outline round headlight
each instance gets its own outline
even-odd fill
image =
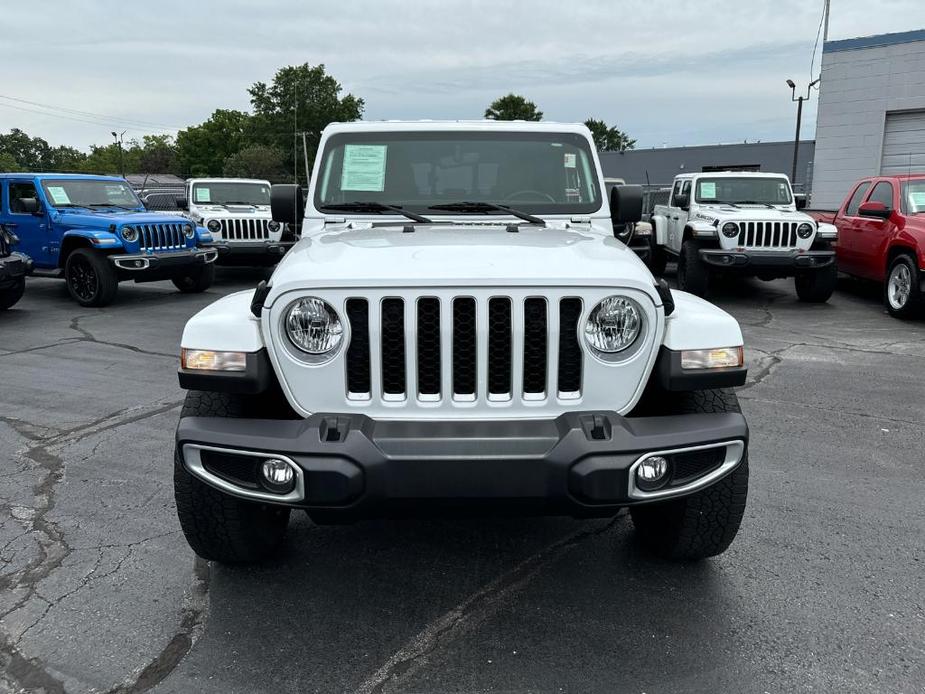
[[[221,223],[217,219],[212,219],[206,225],[209,231],[213,233],[218,233],[221,228]]]
[[[339,346],[343,337],[343,326],[335,310],[323,300],[312,296],[296,301],[289,309],[285,319],[285,330],[293,345],[303,352],[314,355],[328,354]]]
[[[194,238],[195,232],[195,227],[191,224],[183,224],[183,231],[186,237],[190,239]]]
[[[621,351],[631,346],[641,332],[642,324],[642,313],[637,304],[629,298],[618,296],[612,296],[604,299],[593,309],[584,328],[586,342],[594,350],[609,354]]]
[[[804,223],[799,225],[797,229],[797,235],[802,239],[807,239],[813,235],[814,229],[813,225],[808,223]]]
[[[280,223],[274,220],[270,220],[268,223],[268,227],[269,231],[274,232],[275,232],[279,231],[280,227]]]
[[[737,224],[733,222],[726,222],[722,227],[722,231],[723,235],[729,238],[733,238],[739,235],[739,228]]]
[[[137,241],[138,237],[138,230],[133,227],[129,225],[122,226],[121,233],[122,239],[128,242],[133,242]]]

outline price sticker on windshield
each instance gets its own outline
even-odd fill
[[[700,183],[700,198],[705,199],[716,199],[716,183],[711,181],[704,181]]]
[[[354,145],[348,144],[344,146],[343,165],[341,180],[341,191],[383,192],[384,184],[387,155],[387,145]]]
[[[48,192],[51,197],[54,204],[59,205],[65,205],[70,204],[69,196],[63,186],[48,186],[47,188]]]
[[[201,203],[207,203],[211,202],[211,192],[209,188],[200,186],[195,188],[195,201]]]
[[[925,191],[912,191],[909,195],[910,200],[913,206],[919,211],[925,210]]]

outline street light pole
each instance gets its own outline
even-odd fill
[[[124,135],[126,131],[123,131],[121,134],[114,131],[110,132],[113,135],[116,146],[117,145],[119,153],[119,160],[120,174],[123,179],[125,176],[123,155],[123,151],[122,140]]]
[[[797,109],[796,128],[794,141],[791,180],[791,185],[796,185],[796,179],[799,149],[801,125],[803,102],[809,99],[812,87],[819,83],[819,79],[815,80],[808,85],[805,98],[802,94],[796,97],[796,84],[788,78],[787,83],[791,88],[792,92],[792,100],[798,103]]]

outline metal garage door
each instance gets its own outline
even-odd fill
[[[917,172],[925,171],[925,110],[886,113],[883,149],[881,160],[881,174],[885,175],[906,173],[910,171]]]

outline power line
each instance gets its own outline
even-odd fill
[[[44,109],[51,109],[55,111],[47,115],[59,116],[63,115],[55,112],[62,112],[105,122],[111,124],[123,123],[142,128],[149,128],[164,130],[179,130],[183,127],[116,116],[52,105],[0,94],[0,99],[26,104]],[[11,107],[9,104],[3,104]]]
[[[57,114],[4,103],[0,103],[0,108],[7,108],[29,113],[59,118],[93,125],[104,128],[118,127],[141,132],[147,130],[151,128],[146,129],[134,127],[129,127],[108,122],[96,120],[91,120],[63,114]]]
[[[828,3],[824,0],[823,5],[823,10],[817,30],[811,60],[809,79],[810,81],[814,80],[814,70],[815,60],[820,36],[824,23],[827,23],[828,9]]]

